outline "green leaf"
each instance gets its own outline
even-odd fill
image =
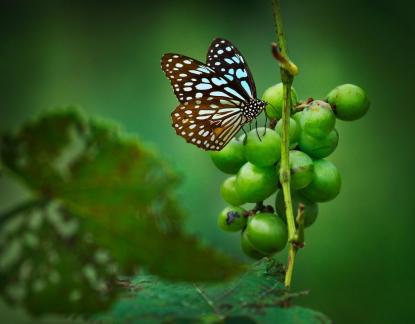
[[[130,292],[127,297],[117,302],[109,312],[98,317],[99,320],[122,323],[127,322],[153,323],[168,322],[176,323],[180,322],[197,323],[205,322],[214,323],[223,321],[227,323],[330,323],[329,319],[324,315],[309,309],[291,305],[292,299],[305,293],[290,293],[283,286],[282,282],[283,266],[270,259],[265,259],[255,264],[239,277],[231,281],[219,284],[194,285],[185,283],[172,283],[161,280],[151,275],[140,275],[129,283]]]
[[[193,281],[214,281],[226,279],[238,273],[242,267],[238,262],[214,250],[203,245],[194,238],[184,233],[182,227],[184,216],[173,194],[178,179],[174,173],[160,158],[155,152],[142,145],[137,138],[124,135],[112,124],[84,117],[75,109],[64,109],[46,113],[38,119],[28,122],[16,134],[7,133],[3,136],[0,154],[2,163],[6,172],[22,181],[40,201],[58,203],[61,209],[79,222],[80,237],[89,237],[93,245],[106,250],[122,275],[132,274],[139,267],[147,269],[152,273],[169,279]],[[79,260],[69,262],[68,271],[82,265],[82,255]],[[63,245],[59,253],[66,254],[73,253],[72,246]],[[56,238],[45,229],[44,236],[52,243]],[[6,240],[0,250],[6,250],[10,242]],[[6,273],[0,269],[0,276]]]
[[[76,313],[81,314],[95,312],[109,307],[114,300],[119,290],[116,286],[109,286],[116,280],[116,267],[108,252],[94,244],[81,229],[79,220],[63,209],[57,203],[49,204],[43,202],[33,201],[16,211],[15,216],[2,226],[0,232],[0,292],[9,303],[22,305],[33,314],[41,314],[46,312],[61,313]]]

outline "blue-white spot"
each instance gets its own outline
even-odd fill
[[[248,95],[252,97],[251,89],[250,88],[247,82],[245,80],[241,82],[241,84],[244,89],[247,93]]]
[[[223,59],[229,64],[233,64],[234,63],[231,59],[227,58]]]
[[[219,97],[220,96],[226,97],[230,97],[230,96],[223,92],[219,91],[214,91],[210,93],[210,95]]]
[[[226,78],[232,81],[233,79],[234,78],[230,75],[227,74],[223,76],[227,77]]]
[[[207,90],[213,87],[209,84],[202,83],[197,85],[196,84],[196,89],[201,90]]]
[[[205,110],[199,110],[199,115],[202,115],[211,114],[215,112],[215,110],[209,110],[203,109]]]
[[[212,77],[212,81],[214,84],[219,86],[223,84],[227,84],[226,80],[225,80],[221,78],[215,78],[217,77],[213,78]]]
[[[234,70],[232,67],[230,70],[229,68],[229,72],[228,70],[229,74],[231,74],[233,75],[234,74]]]
[[[242,78],[247,77],[247,73],[246,70],[238,69],[236,72],[236,74],[237,78],[241,79]]]
[[[238,92],[233,89],[229,87],[225,87],[225,90],[231,94],[241,99],[241,100],[245,100],[244,99]]]
[[[207,67],[199,66],[197,70],[198,70],[205,73],[210,73],[209,69],[205,68]]]
[[[239,64],[240,62],[240,61],[237,56],[233,56],[232,58],[235,63]]]

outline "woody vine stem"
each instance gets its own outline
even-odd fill
[[[284,33],[279,0],[273,0],[273,11],[274,15],[277,44],[272,45],[273,54],[280,64],[280,73],[283,86],[282,134],[281,139],[281,152],[280,175],[280,180],[284,196],[284,201],[285,205],[289,240],[289,247],[287,267],[285,277],[285,287],[290,288],[291,284],[296,255],[299,248],[303,246],[304,237],[303,226],[303,209],[301,205],[298,211],[297,218],[298,228],[296,228],[292,203],[290,185],[289,148],[289,123],[292,106],[291,97],[291,87],[294,77],[298,72],[297,67],[288,57],[286,42]]]

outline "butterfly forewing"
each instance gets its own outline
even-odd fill
[[[188,102],[194,100],[197,93],[202,93],[209,90],[213,87],[208,84],[203,84],[202,79],[211,77],[217,73],[214,70],[202,63],[194,59],[182,55],[169,53],[162,56],[161,66],[165,74],[170,81],[176,96],[181,103]]]
[[[242,88],[244,93],[250,98],[256,98],[256,87],[252,75],[244,58],[235,46],[225,39],[217,38],[211,44],[208,50],[207,57],[207,65],[211,68],[220,73],[238,89]]]

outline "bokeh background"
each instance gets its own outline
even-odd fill
[[[301,304],[325,312],[337,323],[400,323],[414,321],[415,262],[414,147],[414,90],[415,64],[413,59],[415,32],[411,2],[358,0],[340,1],[283,1],[283,13],[290,55],[301,70],[294,84],[300,98],[322,98],[334,87],[343,83],[355,83],[368,91],[372,104],[369,113],[359,121],[350,123],[337,121],[341,144],[330,158],[340,169],[343,179],[343,190],[336,200],[321,205],[321,211],[316,223],[306,231],[306,248],[300,252],[295,270],[294,289],[310,289],[310,295],[299,300]],[[189,215],[187,228],[207,242],[246,261],[239,248],[239,236],[221,232],[216,225],[216,215],[225,205],[219,195],[219,185],[226,178],[212,164],[207,153],[187,144],[175,134],[170,124],[170,113],[176,104],[176,99],[159,66],[160,57],[165,52],[173,51],[204,60],[207,47],[213,38],[220,36],[233,41],[248,60],[260,94],[269,86],[279,81],[278,67],[270,54],[270,43],[275,37],[270,1],[213,0],[205,1],[22,1],[2,0],[0,10],[0,85],[1,92],[0,129],[13,128],[42,110],[69,104],[81,105],[88,114],[115,120],[128,132],[137,134],[160,152],[183,177],[178,192]],[[26,194],[23,189],[3,177],[0,181],[0,209],[12,206]],[[31,320],[22,310],[11,309],[0,303],[1,318],[23,323]]]

